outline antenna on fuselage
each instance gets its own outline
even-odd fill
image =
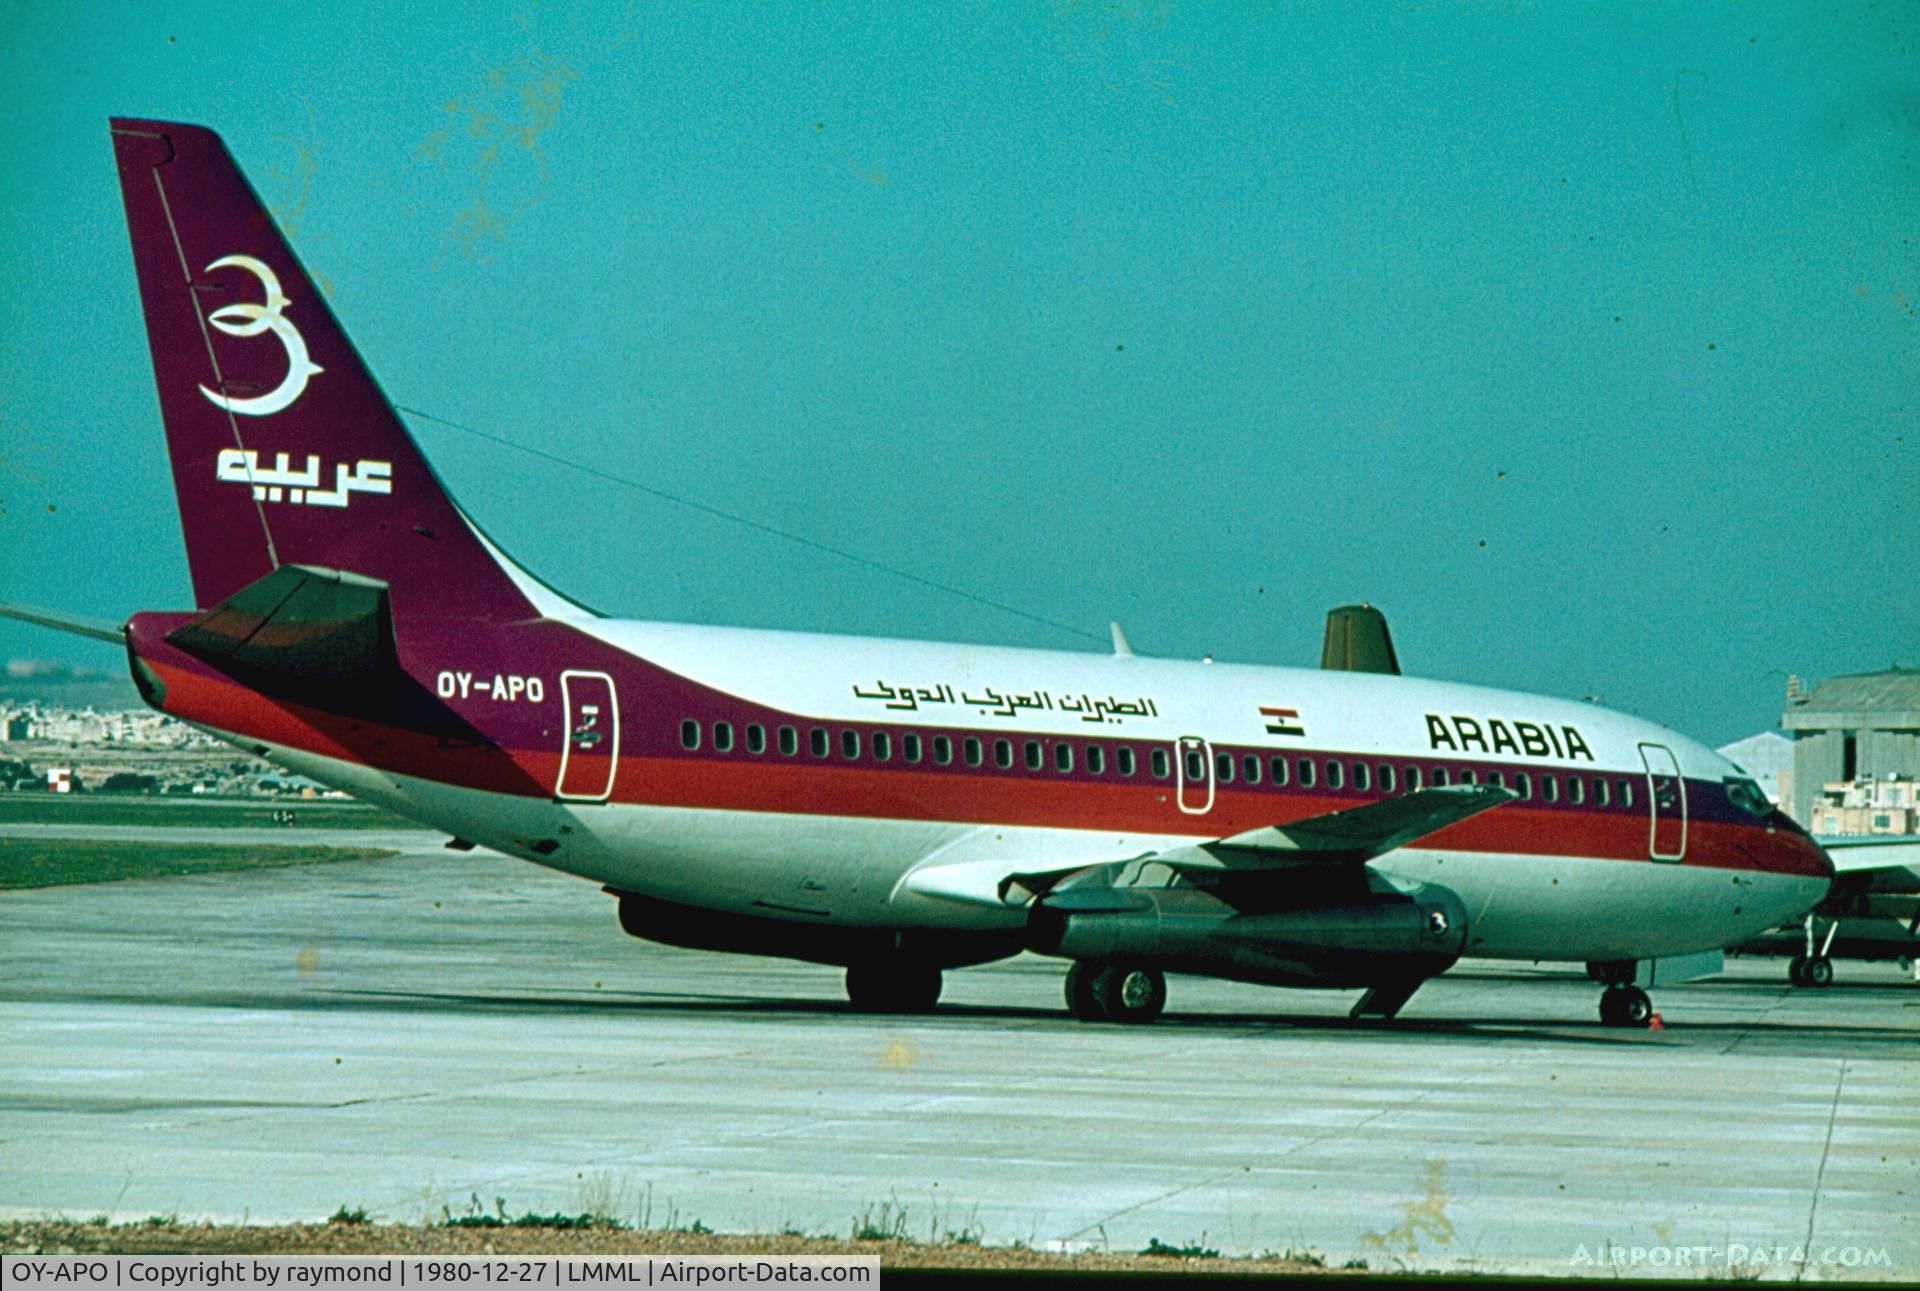
[[[1113,647],[1113,652],[1116,657],[1131,658],[1135,656],[1120,625],[1117,621],[1110,621],[1110,629]]]

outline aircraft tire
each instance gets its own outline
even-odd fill
[[[1163,1011],[1166,999],[1165,975],[1158,970],[1129,964],[1109,964],[1101,967],[1092,977],[1092,994],[1106,1019],[1117,1023],[1142,1024],[1155,1020]]]
[[[1804,987],[1809,985],[1806,974],[1808,962],[1808,958],[1802,954],[1793,958],[1789,965],[1788,974],[1790,983],[1795,986]]]
[[[941,991],[942,977],[940,969],[916,964],[881,961],[851,965],[846,972],[846,989],[851,1006],[856,1012],[879,1014],[923,1014],[933,1012]]]
[[[1815,988],[1823,988],[1832,984],[1834,977],[1834,971],[1831,959],[1825,956],[1816,956],[1807,962],[1803,971],[1803,984]]]
[[[1650,1022],[1653,1011],[1651,1001],[1646,992],[1635,986],[1613,986],[1603,993],[1600,1005],[1600,1017],[1604,1024],[1611,1026],[1645,1028]]]
[[[1071,1016],[1082,1021],[1105,1021],[1106,1015],[1093,991],[1093,982],[1101,966],[1089,961],[1076,960],[1069,967],[1064,984],[1066,1004]]]

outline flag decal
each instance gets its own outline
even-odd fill
[[[1288,736],[1302,736],[1306,734],[1304,726],[1299,720],[1299,713],[1296,709],[1261,706],[1259,710],[1265,722],[1265,728],[1268,734]]]

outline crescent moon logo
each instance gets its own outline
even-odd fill
[[[260,282],[265,298],[264,304],[246,303],[226,306],[211,313],[207,319],[220,331],[236,337],[254,336],[270,330],[285,348],[289,369],[279,385],[265,394],[250,398],[227,397],[201,384],[200,392],[212,403],[232,413],[262,417],[286,409],[304,392],[310,376],[325,370],[311,362],[304,338],[283,313],[289,303],[274,272],[263,262],[250,256],[228,255],[206,266],[206,273],[231,265],[251,273]]]

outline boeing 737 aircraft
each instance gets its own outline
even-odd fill
[[[1354,1015],[1386,1019],[1461,955],[1600,964],[1606,1023],[1645,1026],[1652,1003],[1631,981],[1634,961],[1725,947],[1800,916],[1828,894],[1829,858],[1729,761],[1668,729],[1580,702],[1399,676],[1383,634],[1372,671],[1291,669],[1137,658],[1117,632],[1110,656],[613,620],[573,603],[516,565],[447,494],[216,134],[191,124],[115,119],[112,133],[197,609],[143,613],[98,634],[123,645],[146,702],[276,763],[455,836],[604,886],[627,933],[658,942],[843,965],[856,1008],[910,1012],[934,1007],[944,970],[1032,951],[1067,959],[1066,1004],[1078,1018],[1144,1023],[1163,1009],[1168,971],[1363,993]]]

